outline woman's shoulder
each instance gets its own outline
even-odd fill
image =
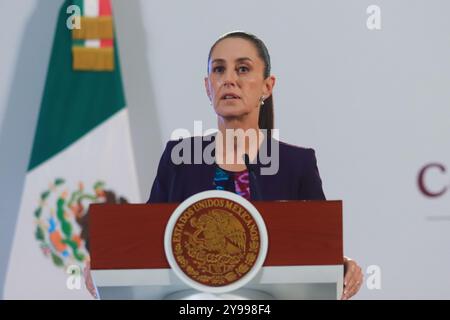
[[[310,171],[317,163],[314,149],[292,144],[272,138],[270,144],[269,150],[263,150],[260,154],[261,163],[269,163],[272,168],[279,168],[279,171],[274,169],[277,172],[282,175],[294,176],[298,174],[303,175],[305,171]]]
[[[284,142],[279,142],[279,161],[280,171],[284,176],[288,175],[290,177],[301,177],[303,182],[308,181],[312,181],[315,183],[320,183],[320,176],[318,172],[318,165],[315,151],[313,148],[294,145]],[[323,195],[317,198],[320,199],[324,198],[321,187],[316,191]]]

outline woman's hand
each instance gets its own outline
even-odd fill
[[[93,281],[90,271],[90,263],[89,259],[86,263],[84,270],[84,274],[85,284],[88,290],[93,297],[94,299],[98,299],[97,289],[96,288]]]
[[[358,264],[353,260],[344,256],[344,291],[342,296],[342,300],[347,300],[358,292],[363,282],[363,275],[362,270]]]

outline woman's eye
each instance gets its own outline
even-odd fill
[[[238,67],[238,72],[241,73],[245,73],[249,71],[249,68],[246,66],[242,66]]]
[[[222,73],[224,71],[224,67],[222,66],[215,66],[217,67],[213,67],[213,72],[216,73]]]

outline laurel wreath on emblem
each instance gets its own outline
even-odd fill
[[[39,244],[41,249],[45,256],[51,257],[53,264],[58,267],[66,267],[73,264],[79,265],[89,258],[88,224],[89,204],[94,203],[127,203],[127,200],[122,197],[116,200],[116,195],[112,191],[104,189],[105,183],[101,181],[95,182],[92,187],[92,192],[87,192],[82,182],[78,183],[78,189],[70,193],[64,186],[65,180],[61,178],[57,178],[50,185],[48,189],[41,193],[38,207],[34,212],[36,226],[35,233],[35,237]]]

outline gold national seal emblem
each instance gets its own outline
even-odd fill
[[[183,211],[175,222],[172,230],[171,239],[172,252],[176,262],[183,273],[193,280],[203,285],[214,287],[226,286],[243,278],[252,268],[257,260],[261,244],[261,234],[255,219],[244,206],[234,200],[223,198],[207,198],[193,203]]]

